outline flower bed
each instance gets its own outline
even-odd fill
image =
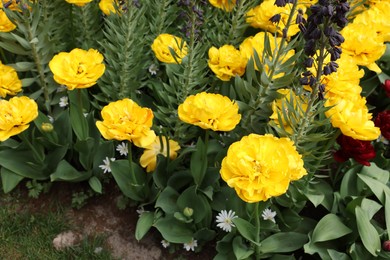
[[[388,259],[390,223],[389,153],[390,60],[387,48],[390,37],[389,18],[385,12],[390,6],[386,1],[247,1],[162,0],[134,1],[95,0],[3,1],[0,12],[0,142],[0,172],[3,191],[8,193],[24,179],[28,179],[28,188],[38,195],[49,182],[87,182],[93,192],[101,193],[114,181],[129,204],[138,206],[141,212],[134,235],[139,241],[153,228],[161,234],[162,246],[172,251],[184,250],[199,252],[207,242],[216,241],[217,259],[296,259],[303,255],[323,259]]]

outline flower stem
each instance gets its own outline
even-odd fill
[[[138,183],[135,174],[133,166],[132,153],[132,142],[129,141],[128,144],[128,158],[130,173],[131,181],[132,181],[131,185],[134,186],[138,186]]]
[[[259,206],[260,202],[257,202],[255,205],[255,218],[256,236],[256,242],[257,244],[255,246],[255,258],[256,260],[260,259],[260,230],[260,223]]]

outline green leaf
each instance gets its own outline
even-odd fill
[[[198,194],[196,190],[196,186],[192,186],[188,188],[179,196],[177,200],[177,204],[181,210],[184,210],[184,208],[188,207],[193,209],[193,214],[192,218],[193,218],[195,223],[199,223],[200,222],[204,219],[209,220],[206,222],[211,222],[211,208],[207,199],[204,194],[200,193]]]
[[[72,128],[74,132],[78,139],[79,140],[86,140],[89,135],[89,129],[87,120],[84,115],[81,101],[82,99],[82,93],[79,89],[72,91],[68,91],[68,95],[70,100],[70,120]]]
[[[191,158],[190,167],[191,173],[194,179],[195,183],[199,186],[200,186],[203,180],[204,176],[206,172],[207,164],[207,149],[201,138],[199,138],[196,147],[196,151],[192,154]]]
[[[371,162],[370,166],[364,166],[359,173],[364,175],[375,179],[382,183],[387,183],[389,180],[390,176],[390,172],[387,170],[383,170],[383,169],[378,167],[375,163]]]
[[[36,164],[31,151],[22,150],[16,149],[8,149],[0,151],[0,165],[21,176],[33,179],[40,180],[45,180],[49,178],[49,176],[45,174],[43,170],[43,166]]]
[[[90,137],[86,137],[86,139],[82,140],[77,140],[75,146],[74,144],[74,149],[79,152],[79,160],[84,169],[88,169],[88,170],[92,168],[94,156],[98,149],[97,149],[98,144],[95,139]]]
[[[89,180],[90,181],[88,181],[91,188],[96,192],[101,194],[102,192],[102,185],[100,181],[96,176],[92,176]]]
[[[350,169],[345,173],[341,183],[340,190],[340,195],[343,199],[348,196],[358,196],[359,194],[356,183],[357,183],[357,174],[361,168],[360,164],[356,167],[353,167]]]
[[[129,160],[117,160],[110,163],[111,171],[114,178],[120,189],[124,195],[134,200],[139,201],[144,201],[144,196],[145,182],[146,174],[137,170],[138,165],[132,162],[131,161],[134,172],[134,176],[131,176],[130,169]]]
[[[247,245],[243,242],[242,237],[238,236],[234,238],[233,243],[233,250],[235,257],[237,260],[246,259],[254,253],[254,250],[249,249]]]
[[[138,219],[136,226],[135,235],[136,239],[139,241],[143,238],[153,225],[154,219],[154,212],[143,212]]]
[[[179,193],[171,187],[167,186],[160,194],[157,199],[155,206],[156,208],[160,208],[165,212],[169,214],[173,214],[175,212],[179,211],[179,209],[177,205],[177,200],[179,196]]]
[[[156,221],[154,225],[158,230],[160,232],[164,239],[172,243],[187,243],[193,240],[193,233],[191,229],[188,225],[184,223],[179,221],[173,217],[168,217],[166,218],[162,218]]]
[[[244,219],[237,217],[239,218],[235,218],[232,220],[240,234],[241,235],[245,238],[250,241],[256,245],[260,246],[262,244],[257,243],[256,240],[256,232],[253,232],[257,229],[251,223]]]
[[[384,206],[385,214],[385,218],[387,233],[390,234],[390,196],[389,194],[385,194],[385,208]]]
[[[292,252],[298,249],[303,247],[303,246],[308,240],[307,234],[303,234],[295,232],[283,232],[277,233],[272,235],[261,241],[261,245],[260,249],[262,253],[279,253]]]
[[[7,193],[13,190],[20,182],[20,181],[24,179],[24,177],[17,174],[5,168],[1,168],[0,175],[1,173],[1,180],[2,186],[4,193]]]
[[[327,251],[332,260],[350,260],[350,258],[347,254],[340,252],[337,251],[332,249],[328,249]]]
[[[381,244],[378,232],[377,231],[374,226],[370,223],[370,220],[367,215],[361,207],[357,206],[355,209],[356,218],[358,230],[359,234],[364,246],[373,256],[377,256],[381,249]]]
[[[89,179],[91,176],[91,172],[80,171],[76,169],[70,164],[65,160],[61,160],[56,169],[55,172],[50,175],[51,182],[58,181],[79,182]]]
[[[334,214],[329,213],[325,216],[319,221],[314,230],[312,236],[312,243],[327,241],[336,239],[341,237],[352,232],[352,230],[342,223],[342,222],[339,217]]]
[[[366,176],[362,174],[358,174],[358,176],[370,189],[380,201],[383,204],[385,204],[385,194],[390,194],[390,189],[388,186],[381,182],[373,178]]]

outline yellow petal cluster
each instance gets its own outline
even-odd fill
[[[377,60],[383,55],[386,49],[386,46],[376,32],[369,27],[363,24],[351,23],[346,26],[341,32],[342,35],[345,39],[344,43],[341,44],[342,52],[352,57],[357,65],[365,66],[369,69],[378,73],[382,71],[375,62]]]
[[[228,149],[227,156],[223,159],[220,173],[222,178],[230,187],[234,188],[238,196],[246,202],[251,203],[268,200],[270,198],[284,194],[287,190],[291,181],[298,180],[307,174],[301,155],[296,150],[293,142],[287,138],[278,138],[269,134],[263,135],[252,134],[243,137],[241,140],[234,143]]]
[[[146,172],[151,172],[155,170],[157,161],[157,155],[161,154],[165,157],[167,157],[168,151],[168,147],[166,147],[169,145],[169,158],[173,160],[177,157],[177,152],[180,148],[179,144],[175,141],[174,140],[170,140],[168,141],[168,145],[166,139],[163,135],[161,138],[156,136],[156,137],[153,143],[143,148],[145,148],[145,152],[141,155],[140,159],[140,163],[142,167],[146,168]],[[162,143],[161,145],[161,141],[162,139]]]
[[[238,105],[227,97],[219,94],[202,92],[188,97],[178,108],[178,115],[181,120],[187,123],[198,126],[204,129],[210,129],[214,131],[232,131],[241,120],[241,116],[238,112],[239,108]]]
[[[290,89],[280,89],[276,92],[284,96],[272,102],[272,107],[273,113],[270,118],[274,124],[280,127],[280,122],[282,122],[282,128],[288,133],[292,134],[293,132],[291,125],[294,122],[299,122],[299,118],[296,118],[295,115],[303,116],[303,115],[307,108],[307,101],[302,99],[298,96]],[[288,104],[294,107],[294,110],[298,113],[289,113],[288,108]],[[284,117],[284,113],[286,114],[287,118]]]
[[[255,36],[251,36],[247,38],[240,44],[239,48],[243,57],[247,59],[254,58],[255,50],[261,63],[264,64],[264,60],[263,55],[265,38],[267,37],[269,40],[271,51],[273,54],[275,50],[280,45],[282,38],[280,37],[274,37],[271,33],[265,32],[258,32]],[[295,50],[289,50],[288,52],[284,53],[279,57],[282,62],[286,61],[295,54]],[[282,77],[285,73],[279,73],[276,75],[274,75],[274,78]],[[265,63],[265,69],[268,73],[269,67]],[[255,69],[259,71],[259,69],[255,63]],[[272,61],[272,55],[268,58]]]
[[[103,121],[97,121],[96,125],[103,137],[109,140],[127,140],[132,142],[139,147],[146,147],[155,141],[156,136],[154,131],[150,129],[153,123],[153,113],[151,109],[141,107],[132,100],[126,98],[121,100],[110,103],[102,109],[101,114]]]
[[[15,95],[22,90],[22,83],[17,74],[15,70],[10,66],[5,65],[0,62],[0,97],[4,98],[8,95]]]
[[[381,40],[381,41],[390,42],[390,17],[387,12],[387,10],[390,10],[390,2],[386,1],[381,1],[374,5],[370,6],[370,8],[361,13],[357,15],[353,21],[353,23],[358,24],[362,24],[371,29],[369,30],[375,31]]]
[[[209,0],[210,4],[217,8],[222,9],[225,11],[232,11],[234,7],[236,4],[236,0]]]
[[[246,15],[246,22],[251,26],[255,28],[259,28],[272,33],[278,32],[282,36],[283,25],[287,24],[288,18],[291,10],[292,4],[288,4],[284,7],[280,7],[276,6],[274,0],[264,0],[260,5],[256,6],[248,11]],[[295,23],[295,16],[292,23],[287,32],[287,37],[291,37],[299,32],[298,24]],[[282,15],[279,23],[277,24],[270,21],[273,16],[278,14]],[[304,5],[299,5],[303,12],[307,11]]]
[[[77,88],[87,88],[92,86],[96,84],[97,80],[103,75],[105,70],[105,66],[103,62],[103,55],[94,49],[89,49],[88,51],[76,48],[69,53],[65,52],[61,52],[53,57],[51,61],[49,62],[49,66],[54,76],[54,80],[58,83],[66,86],[70,90]]]
[[[157,59],[162,62],[167,63],[181,63],[183,58],[187,55],[188,50],[187,47],[187,43],[180,38],[176,36],[169,34],[160,34],[153,42],[151,47]],[[174,53],[174,55],[171,54]]]
[[[331,107],[325,114],[331,121],[333,127],[339,128],[344,135],[351,137],[357,140],[365,140],[363,141],[373,140],[377,139],[380,135],[380,129],[374,125],[371,113],[368,112],[368,108],[366,106],[366,99],[357,94],[352,100],[351,96],[345,98],[341,97],[327,97],[325,104],[326,107]]]
[[[13,31],[16,27],[16,25],[11,22],[7,16],[3,9],[0,9],[0,32],[9,32]]]
[[[91,0],[64,0],[67,2],[71,4],[74,4],[81,7],[93,1]]]
[[[101,0],[99,3],[99,7],[102,12],[106,15],[110,15],[112,13],[116,13],[115,5],[117,5],[118,4],[116,0]]]
[[[242,56],[241,52],[231,45],[224,45],[218,49],[215,47],[211,47],[208,52],[209,59],[208,64],[209,68],[213,71],[218,78],[224,81],[229,81],[233,77],[238,76],[242,76],[245,72],[247,62],[246,58]]]
[[[11,137],[20,133],[24,131],[29,127],[29,123],[35,119],[38,115],[38,107],[35,101],[25,96],[19,97],[12,97],[9,101],[5,100],[0,100],[0,141],[4,141]]]

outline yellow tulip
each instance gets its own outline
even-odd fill
[[[218,78],[224,81],[229,81],[233,77],[238,76],[242,76],[245,72],[247,62],[246,58],[242,56],[241,52],[231,45],[224,45],[218,49],[215,47],[211,47],[208,52],[209,59],[208,61],[208,65],[213,72],[215,73]]]
[[[153,143],[156,137],[155,132],[151,129],[153,122],[153,112],[148,108],[142,108],[132,100],[125,98],[125,99],[110,103],[102,109],[101,113],[103,121],[97,121],[96,125],[103,137],[109,140],[115,139],[116,140],[127,140],[132,142],[139,147],[146,147]]]
[[[92,86],[96,84],[97,80],[103,75],[105,70],[105,66],[103,63],[103,55],[98,52],[97,50],[91,49],[87,51],[77,48],[68,53],[66,52],[61,52],[53,57],[51,61],[49,62],[49,66],[54,76],[54,80],[58,83],[66,86],[70,90],[77,88],[87,88]]]
[[[22,90],[22,83],[17,74],[15,70],[10,66],[5,65],[0,62],[0,97],[5,98],[7,94],[8,95],[15,95]]]
[[[217,8],[222,9],[229,12],[233,10],[233,9],[236,4],[236,0],[209,0],[210,4]]]
[[[74,4],[81,7],[93,1],[91,0],[64,0],[67,2],[71,4]]]
[[[269,198],[281,195],[287,191],[290,181],[297,180],[307,174],[303,164],[302,156],[297,152],[293,143],[289,138],[278,138],[269,134],[263,135],[251,134],[247,136],[244,136],[241,140],[234,143],[228,149],[227,156],[223,159],[220,173],[222,178],[230,187],[234,188],[238,196],[246,202],[251,203],[268,200]]]
[[[217,94],[203,92],[188,97],[178,108],[178,113],[180,120],[190,124],[198,126],[204,129],[210,129],[214,131],[232,131],[241,120],[241,116],[238,112],[239,108],[237,104],[229,99],[228,97]]]
[[[187,55],[187,43],[180,38],[169,34],[160,34],[153,42],[151,47],[158,60],[165,63],[181,63],[182,59]],[[171,55],[173,51],[174,55]]]
[[[4,141],[11,137],[20,133],[24,131],[29,127],[29,123],[35,119],[38,115],[38,107],[35,101],[25,96],[19,97],[12,97],[9,101],[5,100],[0,100],[0,141]]]
[[[145,152],[141,155],[140,159],[140,163],[142,167],[146,168],[146,172],[151,172],[155,170],[157,161],[157,155],[161,154],[165,157],[167,157],[168,152],[166,138],[163,136],[161,137],[162,141],[162,146],[161,143],[160,138],[156,136],[156,137],[153,143],[143,148],[145,148]],[[168,143],[169,147],[169,158],[173,160],[177,157],[177,152],[180,148],[179,144],[175,141],[170,139]]]

